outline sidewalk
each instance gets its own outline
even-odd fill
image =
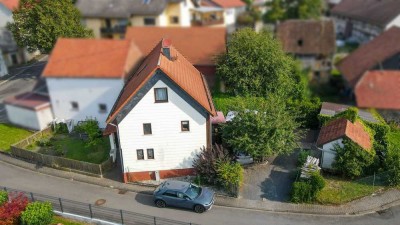
[[[326,215],[356,215],[365,214],[390,208],[393,206],[400,205],[400,191],[396,189],[392,189],[383,193],[378,194],[374,196],[368,196],[340,206],[328,206],[318,205],[296,204],[285,203],[268,201],[240,199],[218,196],[215,204],[221,206],[259,210],[275,212],[283,212],[309,214]],[[154,187],[134,184],[126,184],[103,178],[92,177],[71,172],[44,167],[38,167],[34,164],[16,159],[5,154],[0,154],[0,163],[7,163],[30,170],[49,175],[96,185],[122,190],[123,190],[146,194],[152,194]]]

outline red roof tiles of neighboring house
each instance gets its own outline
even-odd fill
[[[143,62],[132,77],[126,84],[116,102],[107,120],[108,123],[114,120],[116,116],[119,112],[135,95],[147,82],[154,74],[158,70],[160,70],[185,92],[190,96],[209,113],[213,116],[217,114],[216,113],[212,100],[211,95],[206,82],[202,74],[181,54],[171,45],[170,45],[168,40],[164,39],[156,45]],[[170,50],[170,59],[163,54],[162,51],[163,47],[168,47]]]
[[[323,20],[319,21],[315,20],[287,20],[277,26],[277,37],[281,42],[285,51],[286,52],[294,54],[304,54],[323,55],[327,56],[333,54],[336,48],[335,40],[335,36],[334,25],[332,20]]]
[[[13,10],[18,8],[19,4],[19,0],[0,0],[0,3],[4,5],[11,11],[13,11]]]
[[[81,78],[123,78],[129,75],[133,68],[139,63],[143,56],[139,49],[132,41],[126,40],[71,39],[60,38],[51,53],[49,60],[43,73],[43,77],[58,77]]]
[[[369,134],[361,123],[357,121],[354,124],[344,118],[339,118],[339,119],[332,121],[326,125],[322,127],[317,141],[317,145],[323,145],[341,138],[347,137],[359,145],[363,148],[367,150],[371,149],[372,145],[371,138]]]
[[[25,93],[14,96],[9,97],[4,100],[4,103],[7,104],[24,108],[34,110],[39,110],[50,107],[50,101],[49,97],[31,92],[26,92],[28,93]]]
[[[354,87],[362,76],[366,71],[374,68],[387,59],[399,53],[400,53],[400,28],[396,27],[392,27],[392,28],[386,31],[369,42],[361,46],[341,61],[339,63],[337,66],[345,78],[349,83],[351,87]]]
[[[355,92],[356,100],[358,107],[366,108],[387,109],[396,110],[400,110],[400,71],[367,71],[363,76],[358,83],[355,88]]]
[[[343,0],[338,4],[331,10],[331,14],[350,18],[356,20],[366,22],[383,28],[398,16],[400,15],[400,0]]]
[[[230,8],[243,7],[247,5],[242,1],[240,0],[207,0],[204,2],[211,2],[211,4],[213,4],[222,8]]]
[[[226,28],[220,28],[195,27],[187,28],[174,28],[152,27],[129,27],[126,34],[126,39],[132,39],[144,54],[148,54],[159,41],[163,38],[167,38],[171,40],[176,48],[193,64],[197,66],[200,65],[215,65],[214,57],[226,51]]]

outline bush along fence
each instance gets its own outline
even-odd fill
[[[29,137],[11,146],[11,155],[17,158],[23,159],[28,161],[33,162],[39,165],[48,166],[53,168],[66,170],[85,174],[94,176],[103,177],[105,171],[111,169],[113,163],[111,158],[109,158],[101,164],[97,164],[74,160],[56,156],[47,155],[27,150],[25,147],[39,139],[43,137],[52,133],[51,127],[44,130],[35,133]]]
[[[22,191],[8,188],[0,186],[1,189],[9,193],[21,193],[27,197],[31,202],[47,202],[51,204],[56,214],[78,218],[97,223],[102,224],[143,225],[197,225],[192,223],[178,221],[132,212],[88,204],[45,195]]]

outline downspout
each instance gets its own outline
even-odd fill
[[[122,154],[121,145],[120,137],[119,134],[119,130],[118,126],[112,123],[108,123],[111,125],[115,127],[116,127],[118,140],[118,148],[120,156],[121,163],[121,167],[123,176],[124,179],[124,162]],[[124,180],[125,182],[125,179]]]

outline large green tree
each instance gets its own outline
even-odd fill
[[[287,19],[317,19],[321,17],[323,9],[323,4],[322,0],[273,0],[267,3],[270,9],[265,15],[265,20],[268,22],[274,22]]]
[[[82,26],[80,13],[77,8],[73,5],[71,0],[39,0],[21,0],[19,8],[13,13],[13,20],[15,21],[7,25],[11,31],[18,45],[22,47],[27,47],[28,51],[34,51],[39,50],[43,53],[47,53],[51,51],[55,44],[58,38],[63,37],[79,38],[92,37],[92,32],[91,31]]]
[[[268,157],[274,155],[287,154],[293,151],[298,145],[297,143],[301,134],[296,131],[300,124],[296,122],[294,114],[286,108],[285,100],[279,96],[272,94],[265,98],[257,97],[237,98],[236,104],[232,109],[237,113],[233,120],[223,126],[222,131],[222,136],[226,143],[236,152],[244,152],[249,154],[257,161],[263,161]]]
[[[257,33],[250,28],[240,30],[234,33],[228,43],[228,51],[218,59],[217,74],[225,83],[229,93],[242,96],[254,96],[261,97],[269,95],[271,93],[279,95],[283,97],[287,97],[292,95],[296,87],[294,70],[295,62],[291,57],[285,54],[277,40],[273,37],[271,33],[264,31]]]

